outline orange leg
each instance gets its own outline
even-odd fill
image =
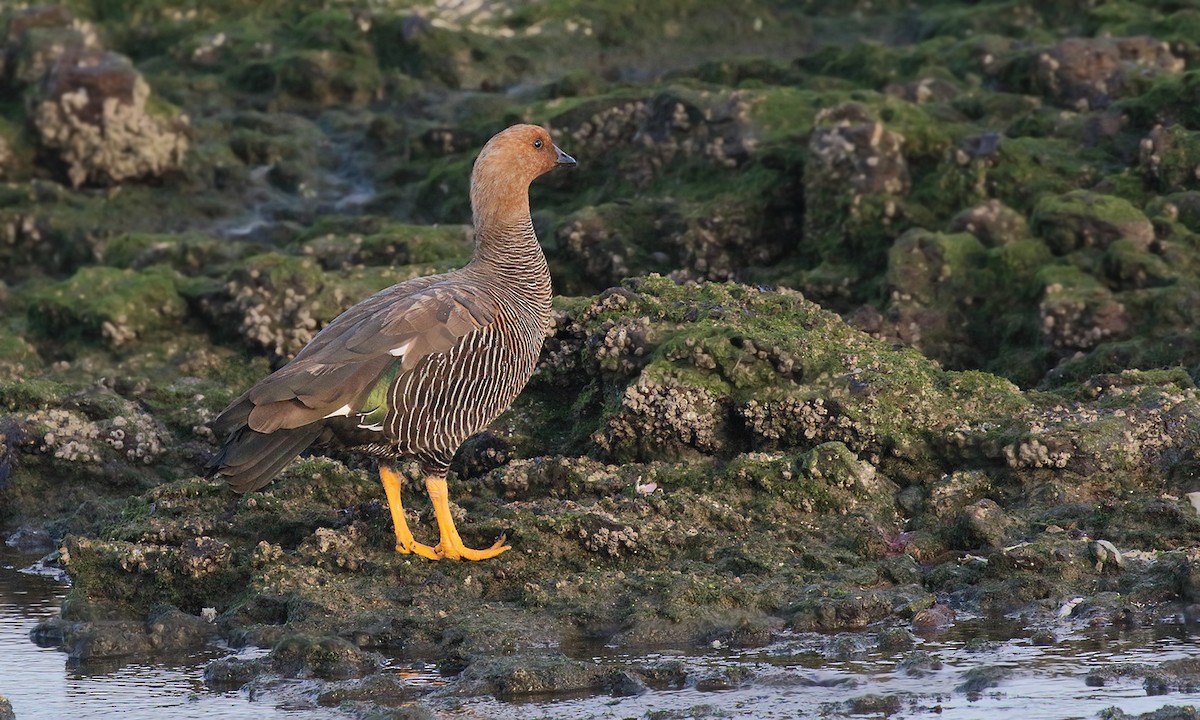
[[[432,560],[439,560],[441,556],[436,549],[427,545],[417,542],[408,527],[401,499],[401,482],[399,474],[388,466],[381,464],[379,471],[393,521],[397,543],[396,551],[403,554],[414,553]]]
[[[465,547],[454,524],[449,505],[447,484],[444,473],[434,474],[426,472],[426,487],[434,508],[440,534],[440,542],[434,549],[439,555],[449,559],[475,561],[492,558],[510,549],[512,547],[505,544],[506,537],[502,535],[489,549],[478,550]]]

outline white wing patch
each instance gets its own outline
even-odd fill
[[[352,410],[349,404],[346,404],[334,411],[323,417],[328,418],[343,416],[349,416]]]
[[[380,432],[384,429],[382,423],[378,423],[369,425],[359,424],[357,428],[372,431]]]
[[[396,357],[401,357],[407,353],[415,342],[416,338],[412,338],[398,347],[389,350],[389,355]]]

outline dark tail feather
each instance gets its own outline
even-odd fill
[[[292,429],[283,429],[267,434],[257,432],[244,425],[231,433],[220,451],[209,464],[209,470],[214,474],[224,476],[232,489],[237,492],[254,491],[268,484],[283,468],[287,463],[314,442],[324,430],[322,423],[316,423]]]

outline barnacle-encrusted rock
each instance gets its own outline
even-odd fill
[[[581,285],[585,288],[603,288],[612,286],[626,278],[655,271],[665,273],[679,266],[680,249],[677,243],[685,222],[676,203],[655,203],[645,204],[610,204],[587,207],[567,219],[558,230],[560,247],[556,254],[579,266],[581,277],[577,280],[569,276],[561,278],[570,287]],[[556,274],[556,285],[560,282],[560,274]]]
[[[727,168],[736,167],[744,162],[757,144],[746,128],[749,119],[750,105],[742,93],[697,93],[681,87],[647,98],[617,98],[594,101],[573,109],[554,119],[553,125],[564,129],[569,140],[563,140],[579,154],[600,158],[611,155],[620,158],[616,172],[637,186],[644,186],[660,174],[664,166],[678,159],[693,158]],[[630,147],[637,148],[636,152],[616,152]]]
[[[837,182],[836,192],[849,192],[855,194],[883,194],[902,197],[909,189],[911,181],[903,151],[905,138],[885,127],[883,123],[872,118],[864,106],[850,103],[819,112],[809,144],[809,157],[815,163],[813,181]]]
[[[576,536],[587,551],[614,558],[638,552],[641,537],[637,529],[625,524],[610,514],[602,512],[590,512],[580,517],[574,530],[567,534]]]
[[[150,88],[126,58],[115,53],[90,50],[65,54],[57,60],[37,98],[33,100],[32,118],[42,146],[56,154],[65,166],[70,183],[77,187],[86,183],[111,184],[131,179],[160,176],[181,164],[188,146],[187,116],[164,117],[147,110]]]
[[[1179,124],[1169,125],[1157,124],[1139,143],[1138,167],[1147,183],[1165,192],[1177,191],[1200,187],[1200,134]]]
[[[363,553],[360,548],[364,540],[364,534],[358,525],[352,525],[346,529],[339,531],[326,528],[319,528],[298,547],[298,554],[315,565],[333,569],[339,568],[351,571],[359,570],[363,562]]]
[[[746,204],[743,198],[731,197],[727,200],[720,200],[687,222],[685,229],[673,236],[672,241],[680,247],[679,254],[683,257],[682,268],[675,274],[684,279],[730,280],[737,277],[746,266],[760,266],[769,264],[784,254],[784,240],[763,237],[761,208]]]
[[[957,519],[960,548],[969,549],[977,547],[1002,547],[1007,539],[1012,523],[1000,506],[993,500],[984,498],[962,509]]]
[[[256,257],[245,267],[234,272],[226,285],[228,299],[213,298],[206,301],[206,308],[213,316],[235,323],[238,333],[246,340],[281,357],[289,357],[303,347],[320,328],[321,324],[315,314],[327,315],[332,308],[324,308],[317,297],[324,285],[322,273],[311,260],[272,255]]]
[[[1164,73],[1180,73],[1184,68],[1184,60],[1173,55],[1167,43],[1153,38],[1141,36],[1120,38],[1068,38],[1038,53],[1033,73],[1034,87],[1065,105],[1081,110],[1106,108],[1113,100],[1135,92],[1144,86],[1148,77]]]
[[[1091,283],[1076,285],[1054,282],[1046,286],[1039,308],[1042,335],[1050,346],[1061,351],[1086,350],[1095,347],[1104,340],[1124,336],[1130,327],[1130,320],[1125,306],[1104,287]]]
[[[201,299],[201,310],[220,326],[234,330],[244,341],[273,353],[275,357],[289,357],[299,351],[327,323],[348,307],[385,287],[420,274],[421,264],[396,268],[356,268],[349,270],[323,271],[311,257],[298,257],[276,253],[265,253],[250,258],[228,273],[223,290],[208,294]]]
[[[68,462],[97,463],[114,453],[130,461],[148,465],[156,461],[164,451],[162,430],[149,414],[135,412],[103,420],[91,420],[65,409],[37,410],[25,419],[39,430],[41,439],[38,450]]]
[[[593,664],[569,658],[559,653],[541,653],[537,656],[514,663],[512,658],[492,657],[481,662],[472,664],[464,675],[463,684],[467,692],[474,694],[490,693],[507,700],[519,700],[525,697],[542,695],[550,693],[567,693],[591,690],[604,690],[612,688],[618,681],[618,674],[597,667]]]
[[[213,574],[228,566],[232,553],[230,546],[226,543],[211,537],[202,536],[187,540],[181,546],[178,560],[180,568],[184,574],[193,579],[197,579]]]
[[[943,102],[951,100],[960,94],[960,90],[956,84],[945,79],[932,77],[927,77],[903,83],[891,83],[883,90],[886,94],[904,99],[916,103]]]
[[[991,247],[1006,245],[1029,237],[1028,225],[1024,215],[1006,206],[998,200],[992,199],[981,205],[964,210],[952,219],[949,228],[952,232],[966,232],[973,235],[986,246]]]
[[[723,425],[720,398],[705,388],[687,386],[669,378],[659,383],[644,377],[627,388],[621,400],[621,410],[609,418],[605,429],[594,437],[597,445],[611,455],[628,459],[685,455],[691,452],[713,453],[719,450]]]
[[[881,249],[871,246],[873,238],[887,233],[887,227],[899,212],[898,200],[909,192],[911,180],[904,152],[905,140],[899,133],[889,129],[860,104],[847,103],[818,112],[809,142],[804,172],[805,221],[803,243],[822,259],[837,259],[858,255],[873,255]]]
[[[75,18],[69,9],[62,5],[35,5],[14,12],[8,19],[7,30],[0,53],[0,83],[7,79],[17,89],[39,83],[65,54],[100,49],[96,29],[91,23]]]

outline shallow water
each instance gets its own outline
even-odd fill
[[[781,719],[845,714],[845,700],[872,694],[899,698],[899,709],[892,718],[1093,718],[1102,709],[1115,706],[1133,715],[1169,705],[1200,705],[1200,692],[1147,696],[1139,678],[1124,678],[1097,688],[1084,684],[1088,671],[1112,663],[1160,663],[1167,660],[1200,656],[1200,627],[1169,624],[1123,632],[1112,628],[1062,630],[1053,646],[1035,646],[1018,623],[967,619],[948,632],[916,639],[916,648],[940,659],[943,667],[914,678],[897,665],[907,651],[878,651],[869,634],[826,635],[811,633],[787,634],[768,647],[745,650],[715,649],[707,653],[662,650],[632,654],[598,646],[569,648],[568,655],[612,666],[641,666],[658,661],[679,661],[696,681],[680,689],[652,690],[636,696],[539,697],[513,703],[487,698],[448,700],[452,717],[515,720],[539,718],[641,718],[656,710],[686,711],[676,717]],[[267,718],[334,718],[342,716],[335,708],[313,708],[314,690],[301,681],[275,683],[265,692],[211,690],[203,684],[204,663],[231,651],[221,647],[166,662],[93,663],[73,667],[63,652],[33,645],[28,632],[41,620],[56,615],[67,587],[53,578],[22,573],[37,557],[0,547],[0,692],[12,701],[18,720],[122,717],[132,720],[161,717],[220,719]],[[972,696],[957,690],[967,670],[984,666],[1011,668],[1012,673],[997,686]],[[414,685],[438,686],[440,678],[413,677]],[[878,710],[860,716],[881,717]]]
[[[1017,623],[964,620],[950,631],[917,640],[914,650],[929,652],[944,665],[915,678],[898,667],[898,661],[910,651],[852,653],[852,659],[830,659],[839,641],[853,649],[857,635],[793,634],[766,647],[743,651],[714,651],[707,655],[667,652],[636,656],[604,651],[575,656],[640,666],[651,660],[683,662],[691,677],[719,677],[730,668],[751,671],[751,680],[731,689],[704,690],[696,686],[620,698],[590,698],[510,704],[488,699],[465,704],[475,717],[500,719],[565,718],[588,719],[644,717],[653,710],[695,710],[680,717],[781,719],[847,715],[845,701],[870,695],[897,697],[901,702],[893,718],[943,718],[947,720],[989,718],[1051,719],[1094,718],[1101,710],[1115,706],[1132,715],[1152,711],[1167,705],[1200,705],[1200,692],[1148,696],[1140,678],[1123,678],[1101,687],[1088,687],[1084,680],[1089,671],[1114,663],[1158,664],[1165,661],[1200,656],[1200,627],[1173,625],[1119,632],[1111,628],[1078,630],[1062,635],[1053,646],[1034,646]],[[968,670],[983,666],[1011,668],[1013,674],[975,696],[956,690]],[[876,709],[851,717],[883,717]]]
[[[18,720],[49,720],[123,717],[127,720],[156,718],[230,720],[284,718],[291,720],[342,717],[333,709],[288,709],[283,703],[293,703],[305,693],[297,682],[291,694],[285,686],[267,696],[252,700],[248,691],[219,692],[208,689],[203,682],[203,667],[209,660],[231,654],[230,650],[218,648],[165,662],[104,662],[72,667],[66,654],[53,648],[40,648],[31,641],[28,634],[40,620],[56,616],[67,587],[53,578],[19,572],[36,560],[38,556],[15,552],[0,544],[0,695],[8,696]]]

